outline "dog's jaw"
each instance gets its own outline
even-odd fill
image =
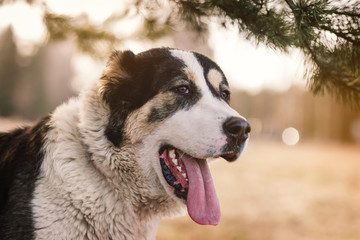
[[[181,199],[185,201],[187,200],[188,191],[189,187],[189,181],[187,171],[185,165],[183,161],[183,157],[184,153],[177,150],[172,147],[165,146],[160,149],[159,153],[160,157],[160,163],[162,170],[163,175],[165,179],[170,186],[174,187],[174,194]]]

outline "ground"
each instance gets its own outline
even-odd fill
[[[187,239],[205,240],[218,239],[260,240],[360,240],[360,146],[346,144],[326,142],[301,142],[295,146],[288,146],[280,142],[252,139],[244,156],[234,163],[227,163],[224,159],[212,164],[211,168],[222,210],[222,216],[220,224],[216,227],[196,225],[188,216],[171,220],[166,219],[161,222],[157,236],[158,240],[172,239],[174,240]]]

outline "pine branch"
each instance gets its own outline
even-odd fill
[[[80,16],[77,18],[71,18],[63,15],[59,15],[48,12],[45,12],[44,21],[47,27],[49,34],[49,40],[54,41],[66,39],[71,37],[75,39],[77,43],[78,48],[82,51],[91,55],[98,58],[104,58],[111,51],[112,47],[119,39],[115,35],[111,33],[97,28],[90,24],[86,16]]]
[[[325,24],[329,23],[321,14],[313,16],[314,13],[323,13],[323,8],[327,6],[328,1],[321,1],[326,4],[319,9],[313,9],[319,6],[315,4],[311,5],[301,1],[296,4],[290,0],[286,0],[293,13],[296,23],[297,30],[300,37],[300,46],[310,57],[315,64],[315,68],[308,78],[309,87],[315,94],[327,92],[334,94],[343,101],[352,103],[354,107],[360,108],[360,59],[359,36],[358,32],[349,36],[342,31],[338,31]],[[337,40],[335,47],[331,49],[325,46],[322,42],[318,40],[320,36],[320,31],[316,34],[313,30],[316,29],[323,30],[338,36],[346,41],[341,41]]]
[[[352,35],[348,36],[347,34],[340,31],[337,31],[332,28],[325,25],[319,25],[318,27],[323,30],[327,31],[334,34],[339,37],[344,39],[345,40],[354,44],[360,44],[360,39],[356,39],[354,35]]]
[[[360,18],[360,13],[358,13],[350,11],[340,11],[335,9],[333,10],[325,10],[325,12],[329,14],[333,13],[338,15],[351,17]]]
[[[206,16],[214,16],[223,20],[225,28],[227,18],[231,24],[237,24],[241,32],[245,32],[258,42],[262,42],[270,47],[285,50],[291,47],[301,48],[314,65],[313,71],[307,77],[310,88],[315,94],[327,92],[334,94],[344,101],[351,102],[360,108],[360,60],[353,56],[358,56],[360,41],[360,29],[358,6],[334,7],[331,0],[283,0],[283,6],[276,5],[272,2],[259,0],[225,1],[212,0],[196,1],[181,0],[177,2],[186,20],[195,25],[197,29],[204,29]],[[337,39],[330,39],[332,33]]]

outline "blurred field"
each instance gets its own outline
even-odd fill
[[[201,226],[196,224],[187,216],[171,220],[166,219],[161,222],[157,236],[158,240],[170,239],[174,240],[185,239],[207,240],[214,239],[265,240],[360,240],[360,146],[331,143],[301,143],[295,146],[289,146],[271,141],[252,140],[246,152],[241,159],[234,163],[219,161],[212,165],[212,171],[222,209],[222,218],[219,226]]]

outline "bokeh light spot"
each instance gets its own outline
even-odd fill
[[[289,127],[284,130],[282,134],[282,139],[285,144],[290,145],[296,145],[300,139],[300,136],[298,130],[292,127]]]

